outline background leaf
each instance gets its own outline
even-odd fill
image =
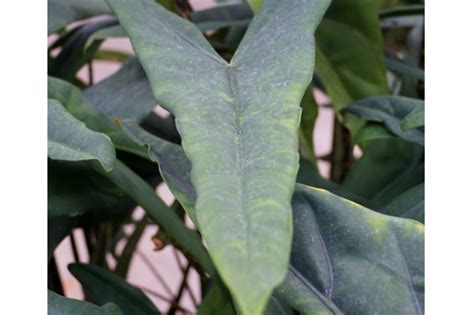
[[[64,27],[71,22],[88,18],[98,15],[110,13],[110,10],[103,0],[76,0],[72,1],[56,0],[48,0],[48,35],[57,31]]]
[[[105,135],[88,129],[84,123],[78,120],[66,111],[63,105],[59,101],[52,99],[48,99],[48,155],[51,159],[72,161],[89,160],[97,160],[106,171],[111,171],[115,164],[115,149],[110,139]]]
[[[424,145],[424,130],[420,129],[412,129],[404,131],[401,127],[401,120],[416,108],[424,106],[424,101],[404,97],[394,96],[382,96],[378,97],[372,97],[354,102],[348,107],[344,109],[345,112],[352,113],[365,120],[383,123],[387,129],[402,139],[422,145]]]
[[[160,314],[153,304],[142,291],[134,287],[129,284],[119,276],[105,269],[95,265],[89,264],[70,264],[68,267],[70,271],[80,282],[87,296],[93,299],[96,304],[115,303],[120,307],[124,315],[147,314]]]
[[[78,315],[118,315],[123,314],[118,306],[114,304],[107,304],[100,307],[88,302],[74,299],[66,298],[48,290],[48,315],[67,315],[71,314]]]

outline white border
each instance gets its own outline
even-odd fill
[[[426,314],[472,314],[474,271],[474,246],[473,242],[474,220],[474,177],[474,143],[473,139],[474,133],[474,63],[472,34],[474,30],[473,23],[474,2],[457,0],[459,1],[426,1],[426,108],[426,221],[426,271],[425,278]]]
[[[47,174],[47,77],[47,1],[12,1],[3,4],[0,13],[1,46],[0,51],[1,68],[0,75],[1,96],[0,123],[1,147],[0,162],[2,226],[0,230],[1,245],[0,274],[2,289],[2,313],[47,314],[47,192],[46,188]]]

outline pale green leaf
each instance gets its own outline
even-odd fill
[[[352,141],[353,145],[360,144],[365,144],[370,141],[378,139],[391,139],[396,136],[386,129],[382,124],[374,123],[367,123],[358,130]]]
[[[106,304],[101,307],[85,301],[67,298],[57,294],[52,291],[48,290],[48,315],[119,315],[123,314],[118,306],[112,303]]]
[[[119,276],[101,267],[90,264],[81,264],[75,263],[68,266],[69,271],[78,279],[87,295],[94,299],[94,302],[100,305],[107,303],[114,303],[120,307],[124,315],[149,314],[161,314],[153,304],[140,289],[132,286]]]
[[[115,156],[115,149],[110,139],[104,134],[88,129],[85,124],[72,116],[59,101],[52,99],[48,99],[48,157],[57,160],[77,161],[86,160],[97,160],[106,171],[111,171],[114,167],[116,159]]]
[[[409,114],[402,119],[400,123],[403,130],[405,131],[411,129],[420,127],[424,126],[424,116],[425,112],[424,108],[424,104],[420,105],[422,106],[418,106],[413,109]]]
[[[192,165],[191,178],[197,193],[196,212],[199,226],[216,266],[242,312],[258,314],[262,313],[273,288],[283,279],[287,266],[291,235],[291,219],[290,202],[297,170],[297,134],[300,116],[299,104],[312,75],[314,64],[314,30],[328,5],[328,1],[305,0],[296,5],[290,0],[269,0],[257,13],[230,64],[220,57],[194,25],[168,12],[150,0],[135,1],[112,0],[108,2],[131,38],[135,51],[147,73],[158,103],[174,114],[184,149]]]

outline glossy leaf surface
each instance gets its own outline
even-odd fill
[[[297,132],[300,116],[299,104],[312,75],[314,55],[314,30],[328,5],[328,1],[305,1],[296,7],[292,1],[270,0],[265,4],[254,19],[232,60],[229,64],[217,54],[195,26],[173,15],[151,1],[144,0],[135,2],[112,0],[108,2],[131,38],[135,50],[148,75],[157,101],[174,114],[184,150],[192,165],[191,178],[197,193],[196,211],[198,223],[214,262],[242,312],[261,314],[273,287],[282,280],[286,269],[291,237],[291,219],[290,202],[297,170]]]
[[[59,101],[52,99],[48,99],[48,157],[52,159],[72,161],[91,160],[97,160],[106,171],[111,171],[115,164],[115,149],[109,137],[104,134],[93,131],[87,128],[85,124],[72,116]]]

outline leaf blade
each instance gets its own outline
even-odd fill
[[[295,7],[290,1],[268,0],[251,24],[230,64],[217,54],[195,26],[171,15],[150,1],[139,1],[137,6],[122,0],[109,0],[109,4],[130,36],[137,54],[147,73],[158,102],[174,114],[184,149],[192,164],[191,178],[197,193],[196,209],[199,226],[221,275],[243,312],[261,313],[274,286],[283,279],[286,269],[291,237],[291,220],[290,201],[294,186],[298,161],[297,148],[297,132],[300,116],[300,100],[311,78],[314,59],[314,31],[329,1],[306,1]],[[263,246],[265,238],[276,245]],[[251,285],[256,278],[266,279]],[[268,160],[266,164],[254,162]],[[257,189],[260,193],[249,193]]]
[[[64,106],[59,101],[52,99],[48,99],[48,155],[51,159],[71,161],[92,160],[97,160],[106,171],[110,171],[114,168],[116,159],[115,156],[115,149],[110,139],[104,134],[93,131],[87,128],[85,124],[75,118],[65,110]]]

